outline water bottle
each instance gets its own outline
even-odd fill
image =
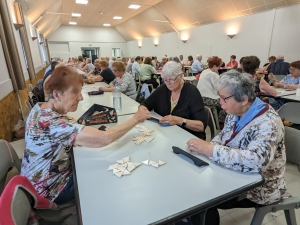
[[[115,87],[113,93],[113,106],[117,112],[121,110],[122,108],[121,90],[119,88],[117,83],[116,82]]]

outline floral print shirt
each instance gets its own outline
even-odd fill
[[[254,119],[244,126],[234,138],[230,139],[234,131],[235,126],[234,115],[227,115],[224,128],[211,142],[215,144],[212,159],[216,162],[228,168],[247,173],[260,173],[265,180],[264,184],[251,190],[247,194],[247,198],[256,203],[264,205],[271,204],[280,200],[286,189],[286,184],[283,176],[285,171],[286,155],[284,140],[284,127],[281,119],[271,106],[267,111]]]
[[[72,173],[72,168],[70,158],[71,157],[70,152],[73,142],[78,133],[82,130],[84,126],[76,123],[76,122],[64,115],[58,113],[49,108],[45,109],[40,108],[40,103],[37,103],[30,112],[26,124],[25,138],[26,144],[22,162],[21,175],[26,176],[30,181],[40,195],[52,201],[55,199],[64,188],[68,181]]]

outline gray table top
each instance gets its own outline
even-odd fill
[[[87,92],[98,90],[98,87],[107,87],[107,83],[99,82],[94,84],[88,85],[84,85],[82,89],[83,101],[80,101],[76,112],[70,112],[67,114],[77,119],[82,115],[94,104],[105,105],[103,106],[113,107],[113,93],[111,92],[106,92],[105,91],[103,95],[93,95],[89,96]],[[123,94],[122,95],[122,110],[119,110],[121,111],[116,113],[119,115],[124,115],[131,114],[135,113],[138,109],[139,103],[138,103],[127,96]]]
[[[139,134],[138,130],[134,128],[121,138],[108,146],[100,148],[74,147],[74,157],[82,220],[83,225],[98,224],[121,224],[136,225],[154,223],[183,214],[197,208],[211,206],[212,202],[236,193],[246,190],[262,181],[262,177],[258,174],[245,174],[223,168],[206,158],[197,154],[193,155],[209,163],[209,166],[199,168],[193,164],[191,160],[173,153],[172,146],[176,146],[186,150],[185,143],[194,136],[177,126],[163,127],[154,122],[145,121],[142,125],[156,130],[152,133],[154,140],[149,143],[144,142],[137,147],[132,140],[134,135]],[[112,171],[107,171],[108,167],[126,156],[131,156],[131,162],[140,162],[150,159],[154,161],[163,160],[166,164],[158,168],[151,167],[143,165],[134,170],[131,175],[119,178],[112,174]],[[128,120],[132,115],[118,117],[118,124]]]

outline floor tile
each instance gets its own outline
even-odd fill
[[[220,220],[220,225],[240,225],[237,221],[232,218],[228,213],[227,215],[223,216]]]
[[[218,209],[220,217],[220,218],[226,215],[228,215],[228,213],[224,210]]]
[[[292,174],[287,172],[285,172],[284,177],[287,184],[291,183],[292,182],[300,179],[300,172],[299,175]]]

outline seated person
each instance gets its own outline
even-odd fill
[[[201,61],[202,59],[202,55],[198,55],[197,54],[196,59],[193,63],[191,67],[192,73],[195,75],[201,73],[203,69],[203,65]]]
[[[255,92],[258,97],[259,97],[261,93],[268,95],[275,96],[277,95],[277,91],[272,87],[263,79],[261,79],[263,74],[258,74],[256,73],[259,67],[260,63],[260,61],[258,57],[254,56],[246,56],[248,57],[244,57],[242,65],[243,71],[244,72],[248,73],[253,76],[254,79],[256,83],[255,88]]]
[[[290,66],[288,62],[284,62],[284,56],[282,55],[278,55],[276,61],[270,64],[267,70],[269,74],[270,73],[271,73],[275,75],[285,75],[289,74],[289,66]]]
[[[278,88],[282,88],[286,89],[295,90],[299,87],[300,83],[300,61],[295,61],[290,64],[290,74],[288,74],[285,78],[280,81],[277,81],[275,76],[273,74],[269,74],[269,79],[274,86]],[[269,98],[269,104],[276,110],[278,110],[285,102],[282,100],[276,100],[273,98]]]
[[[230,60],[226,65],[226,67],[229,67],[233,69],[237,69],[238,67],[238,62],[234,59],[236,59],[236,56],[235,55],[231,55]]]
[[[192,55],[188,56],[188,59],[185,66],[192,66],[192,65],[194,61],[192,56],[190,56]]]
[[[79,70],[86,72],[84,73],[88,73],[94,69],[95,69],[94,65],[92,63],[92,59],[90,58],[86,58],[85,61],[86,62],[84,66],[78,69],[81,69]]]
[[[208,69],[204,70],[201,74],[197,87],[201,94],[203,99],[204,105],[208,106],[212,106],[216,107],[218,112],[219,112],[219,122],[224,123],[226,115],[225,111],[221,108],[220,102],[220,98],[218,94],[217,87],[220,78],[219,74],[217,74],[218,70],[222,64],[222,59],[216,56],[213,56],[208,59]]]
[[[140,108],[147,108],[150,112],[153,108],[154,111],[163,117],[159,122],[160,124],[179,125],[184,129],[197,137],[205,140],[206,116],[204,106],[201,95],[197,88],[189,82],[184,82],[182,70],[178,63],[172,61],[166,63],[162,71],[162,79],[164,80],[164,84],[160,85],[143,103],[142,101]]]
[[[95,75],[93,77],[97,83],[103,81],[107,83],[108,83],[112,82],[115,78],[115,76],[112,72],[112,71],[108,66],[108,62],[105,60],[100,60],[99,63],[95,63],[95,69],[90,72],[89,74]]]
[[[238,72],[242,73],[243,71],[242,65],[244,57],[241,57],[239,63],[240,63],[240,67],[236,69]]]
[[[189,150],[193,151],[211,158],[214,162],[227,168],[245,173],[260,173],[265,180],[264,184],[253,189],[247,192],[247,197],[239,201],[235,198],[207,210],[205,220],[205,224],[210,225],[220,225],[220,217],[217,209],[248,208],[271,204],[280,201],[282,196],[286,190],[286,185],[284,177],[286,158],[286,152],[284,142],[284,128],[281,119],[271,106],[265,103],[255,96],[254,89],[255,87],[254,80],[246,74],[241,74],[235,70],[231,70],[221,75],[218,91],[222,108],[228,113],[223,130],[217,136],[213,138],[211,142],[207,142],[197,138],[190,139],[187,143]]]
[[[152,74],[156,74],[157,72],[153,66],[152,65],[152,61],[150,57],[146,57],[144,62],[145,63],[141,65],[140,78],[142,84],[144,83],[148,84],[152,84],[155,90],[158,86],[159,84],[155,79],[151,77]]]
[[[136,84],[131,74],[129,73],[125,73],[125,65],[123,62],[115,61],[112,65],[112,70],[116,78],[110,83],[108,88],[100,87],[99,90],[103,90],[105,92],[113,92],[114,90],[114,86],[117,82],[119,89],[120,87],[121,92],[134,100],[135,100],[137,95],[136,88]]]
[[[150,117],[150,113],[142,108],[129,120],[106,131],[101,131],[95,128],[77,123],[75,119],[67,116],[66,113],[76,111],[79,103],[83,98],[81,92],[83,84],[82,77],[71,68],[64,66],[54,70],[45,87],[49,98],[49,102],[38,103],[34,106],[29,115],[27,120],[25,137],[26,143],[22,164],[21,175],[27,177],[40,195],[58,204],[62,204],[74,199],[73,173],[70,159],[71,157],[71,149],[73,145],[77,145],[98,148],[105,146],[117,140],[136,125],[141,122]]]
[[[157,64],[157,65],[156,69],[158,70],[162,70],[162,69],[167,62],[168,58],[167,60],[167,57],[163,57],[161,62]]]

